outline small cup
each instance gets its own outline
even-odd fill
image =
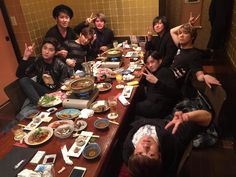
[[[110,113],[108,115],[109,120],[110,119],[114,119],[118,117],[117,108],[117,97],[113,96],[109,96],[108,99],[108,104],[110,108]]]
[[[116,41],[113,41],[113,47],[116,48],[117,48],[118,44],[118,41],[114,40]]]
[[[122,80],[123,77],[121,73],[117,73],[116,76],[116,80],[118,84],[121,84]]]
[[[16,126],[11,129],[14,135],[14,139],[17,141],[23,139],[23,138],[25,134],[22,127],[18,126]]]

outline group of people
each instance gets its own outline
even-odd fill
[[[56,25],[50,28],[46,34],[42,44],[41,53],[39,57],[34,58],[30,57],[34,54],[34,44],[29,46],[25,43],[25,49],[22,61],[20,61],[16,74],[20,78],[20,83],[27,97],[33,105],[37,105],[39,98],[43,95],[57,90],[65,80],[73,76],[77,70],[82,70],[82,63],[95,58],[99,53],[107,50],[112,47],[114,36],[113,32],[105,26],[106,18],[104,14],[100,13],[96,14],[93,18],[93,14],[83,22],[79,24],[73,29],[68,25],[73,16],[73,12],[71,8],[62,4],[57,6],[53,10],[52,15],[56,22]],[[30,79],[31,77],[36,75],[36,82]],[[95,27],[89,27],[90,23],[94,23]]]
[[[190,16],[188,23],[170,29],[166,17],[162,16],[154,17],[153,24],[153,30],[157,33],[157,37],[148,32],[145,48],[145,67],[140,84],[140,88],[135,99],[135,120],[132,124],[132,128],[129,133],[124,143],[123,157],[128,167],[132,177],[172,176],[176,175],[177,167],[185,148],[190,141],[196,134],[205,129],[211,124],[213,113],[206,100],[199,96],[194,88],[191,84],[191,78],[196,77],[198,81],[205,82],[210,88],[212,84],[220,85],[219,81],[215,78],[209,75],[204,74],[201,64],[201,52],[193,45],[197,36],[197,32],[194,24],[198,18]],[[25,49],[22,61],[21,61],[17,70],[17,75],[20,79],[20,83],[24,91],[31,103],[36,104],[41,96],[47,93],[57,90],[66,79],[71,77],[77,69],[81,69],[81,63],[95,57],[98,53],[103,52],[111,48],[114,37],[113,31],[105,27],[106,19],[104,14],[99,13],[93,18],[93,14],[83,22],[79,24],[73,29],[69,27],[70,18],[73,18],[73,12],[71,8],[65,5],[59,5],[53,9],[53,16],[56,21],[56,25],[51,28],[47,33],[43,42],[40,56],[30,60],[31,56],[34,51],[34,45],[25,45]],[[36,82],[29,78],[36,74]],[[95,23],[95,28],[88,27],[91,23]]]
[[[131,128],[125,140],[123,148],[123,159],[128,166],[129,172],[132,177],[155,177],[159,176],[172,177],[176,176],[179,163],[184,152],[188,144],[196,135],[205,130],[211,125],[214,113],[210,105],[204,97],[204,95],[199,95],[196,89],[192,85],[192,79],[194,78],[210,87],[213,85],[220,85],[220,83],[215,77],[205,74],[201,64],[202,60],[202,52],[198,49],[194,47],[194,42],[197,36],[197,29],[193,26],[199,17],[194,17],[190,14],[189,22],[185,24],[170,29],[166,17],[162,16],[155,17],[153,21],[153,29],[158,35],[153,37],[149,32],[147,35],[147,41],[145,47],[146,51],[145,64],[145,69],[143,73],[143,79],[140,85],[139,92],[136,96],[135,101],[135,115],[134,120],[131,124]]]

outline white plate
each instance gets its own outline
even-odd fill
[[[75,123],[74,127],[74,131],[80,131],[84,130],[87,126],[87,122],[83,120],[76,120]],[[77,128],[77,125],[80,124],[79,128]]]
[[[36,129],[29,132],[24,138],[25,143],[28,145],[33,145],[31,146],[39,145],[47,141],[52,137],[53,133],[53,129],[49,127],[40,127]],[[40,141],[34,142],[35,141],[30,141],[30,139],[36,131],[40,130],[38,129],[42,129],[42,131],[46,131],[47,132],[47,136]]]
[[[42,96],[39,101],[39,105],[42,107],[47,107],[45,108],[50,107],[51,107],[61,104],[62,102],[61,98],[59,96],[55,96],[56,99],[46,104],[44,104],[40,103],[40,100],[42,100],[44,96]]]
[[[59,121],[55,121],[49,124],[48,127],[50,127],[54,129],[56,129],[58,126],[66,124],[72,124],[73,126],[74,122],[71,120],[57,120]]]
[[[110,90],[112,88],[112,84],[103,82],[104,83],[98,83],[96,86],[100,92],[104,92]]]
[[[94,102],[90,105],[90,109],[92,109],[95,113],[99,113],[107,111],[109,108],[110,110],[110,108],[107,101],[105,100],[99,100]]]
[[[56,115],[58,119],[65,120],[73,119],[79,116],[80,114],[80,110],[76,109],[64,109],[60,111],[55,113],[57,114]]]

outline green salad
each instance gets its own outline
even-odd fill
[[[39,104],[42,105],[47,105],[53,101],[57,99],[56,98],[55,96],[51,96],[45,95],[41,97],[39,101]]]

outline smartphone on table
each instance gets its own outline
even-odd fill
[[[70,177],[83,177],[86,171],[86,168],[82,167],[75,166],[75,168],[74,166],[69,176]]]

